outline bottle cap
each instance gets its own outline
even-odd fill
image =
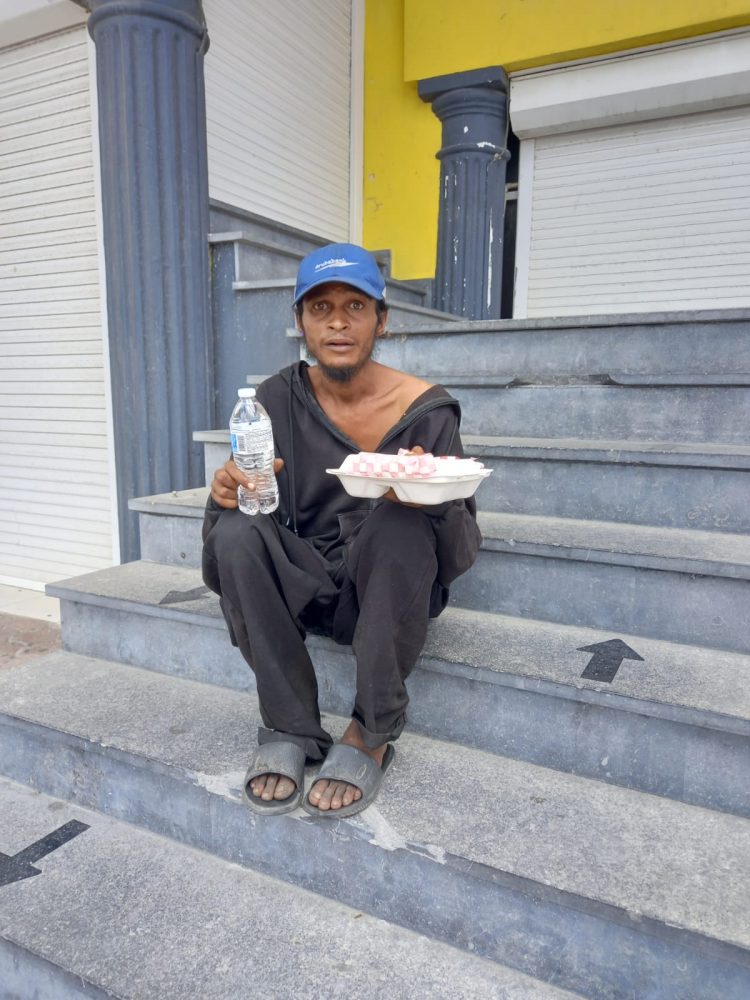
[[[256,389],[251,387],[246,388],[242,388],[238,389],[238,396],[241,398],[254,398],[256,394]]]

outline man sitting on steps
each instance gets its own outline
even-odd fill
[[[308,813],[324,816],[349,816],[371,804],[394,754],[392,745],[404,728],[408,698],[405,683],[424,645],[428,622],[445,608],[450,583],[473,564],[481,542],[472,499],[425,506],[401,503],[392,490],[376,502],[351,497],[326,469],[339,467],[347,456],[358,451],[396,453],[400,448],[439,455],[462,455],[459,405],[445,389],[373,361],[373,350],[386,325],[385,285],[374,258],[359,246],[335,243],[310,253],[300,264],[294,298],[296,322],[315,365],[299,362],[261,383],[256,395],[273,421],[280,503],[274,515],[248,516],[238,510],[237,487],[251,485],[231,459],[214,474],[204,525],[203,571],[205,583],[219,595],[231,638],[255,673],[263,727],[259,731],[259,747],[247,773],[244,797],[254,810],[271,813],[289,811],[301,803]],[[350,724],[336,746],[321,724],[315,673],[304,640],[311,628],[353,648],[356,659],[356,695]],[[325,760],[317,779],[303,802],[304,763]]]

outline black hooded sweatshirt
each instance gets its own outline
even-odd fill
[[[339,562],[345,541],[377,504],[392,501],[355,498],[347,493],[337,477],[326,473],[326,469],[337,469],[348,455],[358,453],[361,448],[331,422],[317,401],[307,374],[308,363],[300,361],[266,380],[258,387],[257,398],[267,411],[272,422],[276,455],[284,460],[284,467],[278,477],[280,504],[274,515],[278,522],[309,541],[331,563]],[[420,395],[382,439],[375,451],[393,454],[418,445],[436,455],[464,455],[459,433],[460,405],[442,386],[434,385]],[[447,600],[447,586],[473,564],[482,540],[476,521],[476,506],[473,498],[420,508],[430,519],[435,529],[439,584],[444,588],[442,606]],[[204,526],[204,538],[223,510],[209,497]]]

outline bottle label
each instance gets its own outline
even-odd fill
[[[272,440],[266,439],[259,441],[257,433],[250,431],[230,431],[232,454],[256,454],[259,450],[270,459],[273,459],[274,450]]]
[[[231,445],[233,453],[243,453],[249,450],[247,435],[243,433],[231,432]]]

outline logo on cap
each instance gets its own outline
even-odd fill
[[[343,258],[332,258],[328,260],[317,264],[314,269],[317,272],[332,267],[343,267],[356,266],[358,262],[352,261],[348,261]]]

